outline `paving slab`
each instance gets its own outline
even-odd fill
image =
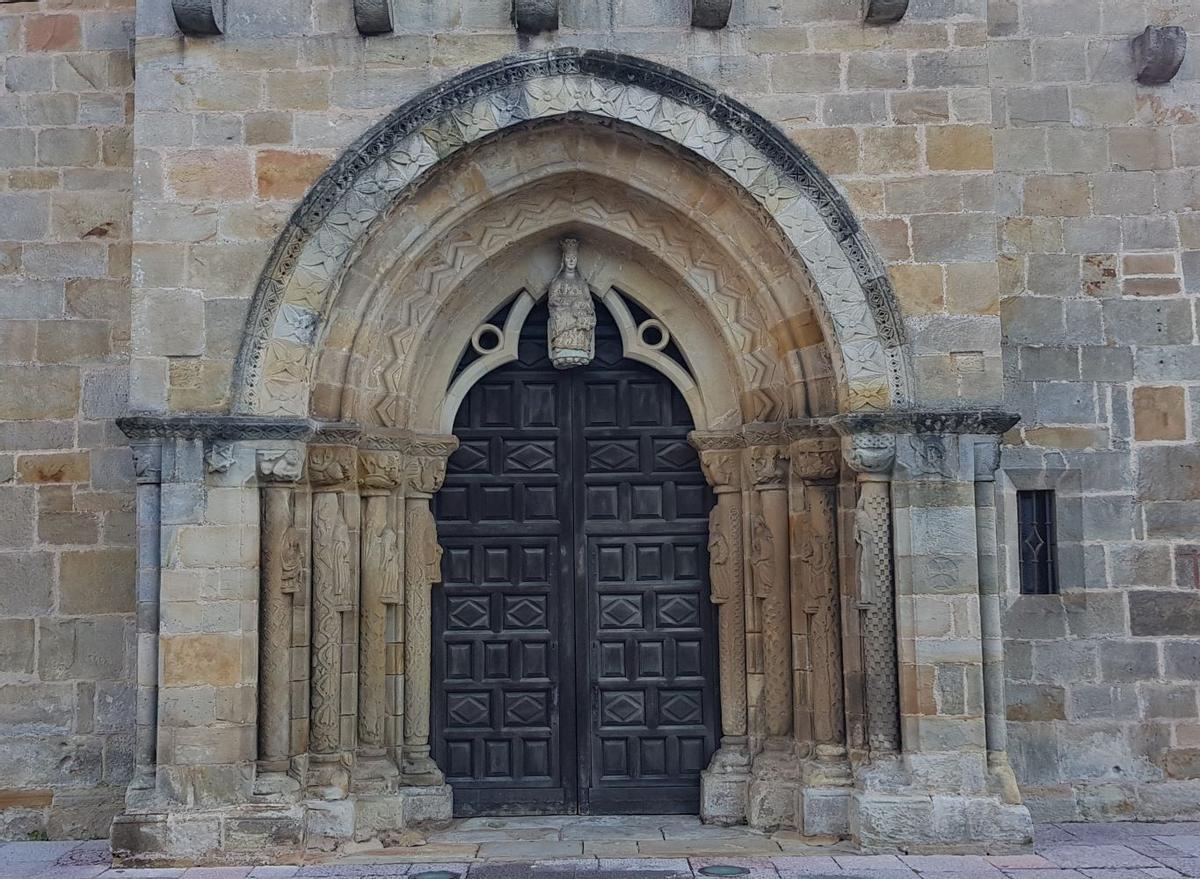
[[[1159,858],[1158,861],[1158,866],[1166,867],[1189,879],[1200,879],[1200,858]]]
[[[1200,857],[1200,835],[1176,835],[1172,836],[1164,835],[1154,837],[1155,841],[1159,842],[1168,846],[1181,852],[1186,856],[1193,856]]]
[[[300,868],[294,865],[284,866],[261,866],[253,868],[248,879],[293,879]]]
[[[820,874],[839,874],[843,871],[831,855],[818,856],[785,856],[772,858],[778,872],[783,879],[793,879],[793,877],[809,877]]]
[[[540,842],[491,842],[480,845],[477,857],[485,858],[547,859],[579,856],[583,854],[582,841],[542,841]]]
[[[744,857],[780,855],[782,851],[778,844],[764,838],[746,838],[742,839],[702,839],[651,841],[639,844],[639,853],[655,857],[679,857],[686,858],[712,856]]]
[[[638,840],[584,840],[584,856],[590,855],[599,858],[634,858],[638,856],[640,843],[652,840]]]
[[[54,862],[82,845],[81,841],[23,842],[0,843],[0,863],[6,867],[19,863]]]
[[[1001,855],[987,856],[986,860],[994,866],[1003,870],[1054,869],[1054,864],[1037,854],[1014,854],[1012,855]]]
[[[542,841],[559,841],[561,831],[557,828],[540,828],[484,829],[455,829],[431,833],[427,838],[429,843],[472,843]]]
[[[1058,866],[1066,868],[1101,868],[1157,866],[1156,862],[1148,856],[1121,845],[1063,845],[1059,844],[1037,849],[1039,853]]]

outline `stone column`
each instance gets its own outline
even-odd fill
[[[836,478],[841,470],[836,439],[795,441],[789,448],[792,482],[794,532],[792,536],[793,580],[793,617],[798,651],[804,659],[803,692],[807,697],[800,713],[807,718],[806,730],[813,754],[825,767],[827,775],[833,773],[841,780],[847,780],[843,686],[840,598],[838,587],[836,516]]]
[[[692,444],[700,449],[703,471],[716,496],[716,503],[710,515],[709,537],[710,599],[718,608],[718,650],[722,732],[721,747],[702,776],[702,814],[705,821],[722,824],[737,824],[745,820],[750,763],[748,735],[746,657],[746,617],[744,580],[745,558],[743,537],[744,515],[742,493],[740,440],[731,437],[694,434]]]
[[[161,439],[132,443],[136,483],[137,613],[135,739],[135,771],[129,792],[154,790],[157,758],[158,649],[159,625],[161,494],[163,451]]]
[[[857,434],[845,438],[843,452],[850,467],[857,473],[858,497],[854,517],[854,538],[856,546],[856,578],[868,747],[872,755],[895,752],[900,748],[899,694],[897,663],[896,595],[893,574],[890,479],[895,456],[895,438],[889,435]]]
[[[291,652],[294,596],[300,589],[307,570],[307,554],[303,537],[295,522],[296,486],[303,474],[304,452],[301,447],[258,450],[256,457],[260,489],[261,520],[260,551],[258,760],[255,792],[260,795],[295,792],[299,786],[288,774],[291,754]]]
[[[1002,626],[1001,586],[998,571],[997,525],[995,494],[995,473],[999,466],[1000,442],[998,437],[974,441],[975,517],[977,542],[981,638],[982,642],[985,727],[988,772],[994,790],[1006,804],[1021,804],[1022,798],[1007,753],[1007,740],[1004,653]]]
[[[357,554],[347,518],[348,501],[347,492],[353,485],[357,470],[355,449],[341,446],[312,446],[309,451],[308,465],[312,496],[312,605],[310,723],[310,785],[325,799],[345,797],[349,780],[342,735],[342,682],[343,615],[354,609],[357,591],[355,562]]]
[[[398,768],[388,755],[387,724],[387,636],[389,613],[401,603],[401,585],[403,574],[403,540],[395,525],[397,504],[404,503],[399,491],[404,479],[404,458],[399,452],[363,450],[359,454],[359,482],[362,501],[362,567],[360,601],[359,648],[358,750],[355,771],[355,783],[365,780],[376,786],[398,776]]]
[[[763,656],[763,750],[755,760],[749,796],[748,819],[753,827],[767,829],[794,825],[799,766],[791,737],[793,721],[791,594],[788,535],[789,526],[786,447],[776,444],[753,445],[745,451],[744,460],[751,488],[749,557],[753,595],[760,606]]]
[[[444,454],[415,454],[409,459],[405,501],[404,587],[405,591],[405,726],[401,780],[408,786],[435,786],[444,784],[444,776],[431,757],[429,734],[431,673],[431,587],[440,580],[441,549],[437,542],[436,525],[431,508],[431,496],[441,488],[445,475],[446,459],[455,446],[447,443]]]

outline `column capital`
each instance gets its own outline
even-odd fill
[[[732,450],[706,450],[700,452],[701,467],[709,484],[717,494],[738,491],[741,486],[741,449]]]
[[[306,452],[301,445],[288,448],[278,448],[260,449],[256,451],[256,466],[259,478],[265,482],[278,483],[297,483],[303,478]]]
[[[975,482],[993,482],[1000,463],[1000,437],[989,437],[981,440],[977,438],[974,442],[974,468]]]
[[[837,439],[804,439],[792,442],[788,447],[787,455],[791,463],[791,471],[793,478],[806,482],[836,479],[840,471],[839,445]]]
[[[357,470],[357,450],[351,446],[325,445],[315,445],[308,448],[308,466],[309,482],[314,486],[326,487],[341,486],[354,480]]]
[[[783,445],[772,444],[751,446],[747,449],[744,458],[750,480],[757,490],[781,489],[785,487],[788,473],[787,458],[787,447]]]
[[[407,460],[402,452],[371,449],[360,449],[358,453],[358,482],[363,494],[389,494],[404,484]]]
[[[890,479],[896,453],[896,439],[894,435],[873,433],[857,433],[842,437],[842,453],[848,465],[859,474],[860,479],[885,481]]]
[[[153,440],[135,441],[131,443],[133,458],[135,478],[138,484],[160,484],[162,480],[162,466],[163,452],[160,440]]]

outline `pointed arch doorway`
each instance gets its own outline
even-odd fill
[[[713,499],[687,436],[694,424],[683,395],[661,371],[626,358],[619,329],[608,309],[597,305],[596,357],[588,367],[554,370],[547,355],[545,303],[538,304],[526,318],[514,361],[485,375],[466,393],[453,425],[461,447],[449,460],[446,482],[434,501],[443,556],[443,580],[433,603],[432,738],[434,756],[453,788],[456,815],[537,814],[697,813],[700,805],[700,777],[718,746],[717,639],[708,583],[708,518]],[[664,331],[641,339],[678,358]]]

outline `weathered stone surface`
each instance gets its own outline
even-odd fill
[[[1195,636],[1200,634],[1200,594],[1195,594],[1140,590],[1129,594],[1130,625],[1132,634],[1144,636]]]

